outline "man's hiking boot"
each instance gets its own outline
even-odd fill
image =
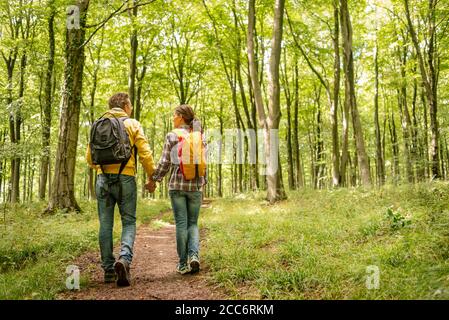
[[[178,264],[176,270],[179,274],[184,275],[188,273],[190,273],[191,269],[190,269],[189,265],[185,264]]]
[[[191,273],[195,273],[199,272],[200,268],[200,264],[199,259],[197,255],[192,255],[189,260],[190,261],[189,264],[191,271]]]
[[[116,270],[109,270],[104,272],[104,282],[107,283],[114,283],[117,279],[117,275],[115,271]]]
[[[117,275],[117,286],[122,287],[130,286],[131,283],[130,278],[130,272],[129,263],[125,260],[121,258],[114,264],[114,269]]]

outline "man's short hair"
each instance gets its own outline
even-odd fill
[[[129,95],[126,93],[122,92],[114,94],[108,101],[109,107],[110,109],[115,108],[120,108],[124,110],[125,107],[129,101]]]

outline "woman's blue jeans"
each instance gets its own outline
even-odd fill
[[[170,190],[169,193],[174,214],[176,226],[176,235],[177,251],[180,265],[186,264],[189,257],[193,255],[199,256],[199,236],[198,221],[199,213],[202,201],[202,191],[192,191]]]

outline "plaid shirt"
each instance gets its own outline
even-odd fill
[[[171,168],[171,175],[169,181],[169,190],[196,191],[201,191],[203,185],[207,183],[206,177],[197,177],[197,179],[191,180],[185,180],[180,169],[177,153],[178,135],[173,132],[169,132],[166,136],[162,156],[152,177],[153,181],[161,182],[164,177]],[[186,133],[189,132],[189,126],[181,126],[180,129],[184,129]],[[203,135],[203,143],[206,147],[206,143]],[[173,157],[174,161],[171,161]]]

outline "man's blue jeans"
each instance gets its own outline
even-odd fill
[[[118,205],[122,223],[121,248],[119,256],[124,259],[130,264],[133,256],[133,248],[136,232],[136,208],[137,192],[135,176],[120,175],[120,181],[109,186],[108,181],[112,181],[117,178],[118,174],[102,174],[97,177],[96,190],[99,219],[100,223],[99,236],[99,241],[101,254],[102,268],[106,271],[113,270],[113,266],[115,262],[115,258],[113,254],[113,236],[114,214],[115,205]],[[119,193],[120,183],[122,187],[122,198],[119,204]]]
[[[199,256],[199,237],[198,220],[202,199],[202,191],[192,191],[170,190],[169,193],[174,214],[176,226],[176,235],[177,251],[180,265],[186,264],[189,256],[195,255]]]

